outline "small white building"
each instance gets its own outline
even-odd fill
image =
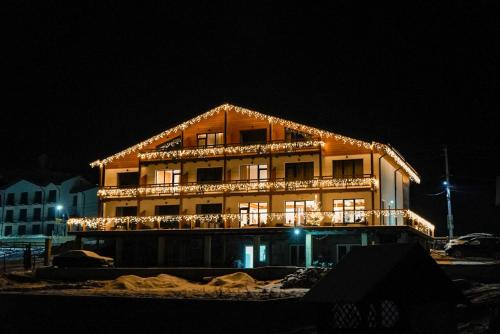
[[[66,222],[69,217],[97,216],[98,209],[97,198],[97,186],[89,182],[81,176],[74,176],[61,181],[36,182],[23,179],[12,182],[0,189],[0,237],[32,235],[66,235]]]

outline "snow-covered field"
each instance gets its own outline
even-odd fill
[[[261,300],[297,297],[301,297],[310,289],[304,288],[296,288],[284,289],[281,280],[265,281],[257,281],[247,274],[240,272],[206,279],[205,283],[192,282],[172,275],[163,274],[153,277],[141,277],[133,275],[125,275],[113,280],[97,281],[92,280],[76,283],[37,281],[30,272],[19,272],[0,276],[0,293],[26,293],[48,295],[87,296],[116,296],[138,298],[196,299],[249,300]],[[459,320],[457,334],[469,334],[492,333],[489,328],[500,325],[500,283],[493,284],[471,283],[464,280],[460,285],[464,294],[470,300],[470,305],[463,305],[458,307]],[[314,333],[314,329],[312,332],[302,332],[307,334]],[[301,275],[306,276],[305,271]],[[288,279],[284,279],[285,284]]]
[[[98,281],[88,281],[76,283],[69,283],[38,281],[31,278],[26,274],[13,274],[0,277],[0,292],[6,293],[11,292],[22,292],[39,294],[113,296],[172,298],[242,299],[255,300],[298,297],[302,296],[309,290],[300,288],[290,289],[282,289],[280,280],[270,281],[257,281],[247,274],[242,272],[237,272],[232,274],[215,277],[204,283],[191,282],[181,278],[165,274],[145,278],[133,275],[127,275],[121,276],[114,280]],[[19,282],[25,275],[24,283]]]

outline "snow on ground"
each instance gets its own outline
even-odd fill
[[[209,282],[204,284],[192,282],[171,275],[163,274],[153,277],[141,277],[134,275],[127,275],[121,276],[114,280],[100,281],[88,281],[76,283],[46,282],[27,282],[23,283],[17,282],[15,276],[0,278],[0,292],[22,292],[42,294],[76,295],[112,296],[175,298],[241,299],[256,300],[297,297],[303,296],[309,289],[282,289],[279,280],[271,281],[256,281],[248,274],[241,272],[212,278]]]

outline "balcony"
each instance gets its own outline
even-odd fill
[[[356,210],[351,213],[356,219],[351,222],[345,219],[346,213],[350,216],[351,212],[340,212],[312,211],[303,213],[289,212],[269,212],[234,214],[206,214],[184,215],[150,216],[137,216],[102,218],[91,217],[85,218],[72,218],[68,220],[68,228],[69,232],[82,231],[125,231],[146,229],[150,230],[171,229],[225,229],[244,228],[309,227],[326,228],[351,226],[355,227],[378,226],[409,226],[429,236],[434,237],[434,225],[413,212],[409,210]]]
[[[167,160],[171,160],[199,158],[205,158],[219,156],[239,156],[249,154],[253,155],[275,153],[299,152],[304,151],[319,150],[324,143],[323,141],[313,140],[308,141],[297,141],[293,142],[275,141],[262,144],[253,144],[249,145],[237,144],[230,144],[211,147],[187,147],[177,150],[155,150],[145,151],[138,154],[139,158],[144,161]]]
[[[98,191],[97,195],[103,199],[160,196],[172,196],[184,194],[252,193],[259,192],[302,191],[309,191],[323,189],[373,189],[376,185],[376,179],[369,175],[364,175],[363,177],[353,178],[344,178],[318,177],[308,180],[300,180],[288,181],[283,178],[272,180],[244,180],[214,183],[197,183],[197,182],[177,184],[154,184],[137,187],[121,187],[115,186],[101,187]]]

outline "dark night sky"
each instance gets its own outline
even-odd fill
[[[224,102],[228,102],[364,140],[390,143],[400,151],[422,176],[423,184],[412,186],[412,207],[437,225],[439,235],[445,233],[446,207],[444,195],[428,196],[440,192],[444,173],[442,144],[448,143],[452,176],[455,223],[458,232],[500,230],[500,222],[493,219],[494,176],[499,174],[498,123],[495,119],[494,96],[497,54],[494,6],[486,1],[449,1],[407,2],[368,8],[350,1],[336,1],[326,5],[277,3],[257,6],[255,2],[190,2],[181,6],[166,1],[128,6],[121,2],[25,1],[3,2],[6,18],[2,43],[4,61],[3,78],[2,147],[1,167],[11,169],[35,164],[40,153],[48,153],[53,169],[94,175],[87,165],[90,161],[107,156]]]

